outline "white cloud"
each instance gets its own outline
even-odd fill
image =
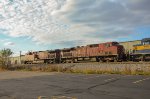
[[[21,37],[19,36],[31,37],[33,41],[38,43],[49,44],[53,44],[70,45],[80,45],[90,43],[94,43],[114,40],[121,37],[128,37],[128,35],[132,34],[137,27],[144,26],[149,26],[150,22],[150,15],[149,11],[150,7],[149,4],[150,4],[149,0],[123,0],[125,1],[117,0],[16,0],[12,2],[8,0],[0,1],[0,29],[8,30],[7,34],[13,37]]]
[[[0,39],[0,42],[4,43],[5,42],[10,40],[8,39]]]
[[[14,46],[16,44],[12,42],[6,42],[5,41],[4,46]]]
[[[20,51],[13,51],[13,52],[12,56],[15,57],[16,56],[20,56]],[[25,55],[28,51],[21,51],[21,55]]]

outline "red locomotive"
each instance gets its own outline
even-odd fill
[[[119,45],[119,43],[115,42],[106,42],[108,43],[104,43],[98,44],[88,45],[82,48],[78,48],[77,51],[77,52],[76,56],[79,57],[84,57],[82,58],[87,57],[92,58],[96,58],[96,61],[119,61],[121,60],[124,54],[124,50],[123,46]]]
[[[98,62],[113,61],[122,61],[124,56],[124,49],[122,45],[118,45],[120,44],[117,42],[108,42],[106,43],[94,44],[85,46],[77,47],[73,48],[61,49],[50,51],[46,51],[32,52],[32,53],[30,52],[25,55],[25,63],[37,63],[41,62],[46,63],[61,63],[72,62],[76,62],[80,60],[84,60],[87,59],[89,60],[94,59]]]

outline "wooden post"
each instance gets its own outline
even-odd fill
[[[20,53],[20,64],[22,64],[21,61],[21,50]]]

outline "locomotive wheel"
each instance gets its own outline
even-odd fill
[[[103,59],[101,58],[100,57],[99,62],[103,62]]]
[[[72,60],[71,63],[74,63]]]
[[[106,61],[107,63],[111,61],[107,59]]]
[[[114,59],[114,62],[117,62],[117,59]]]
[[[78,62],[78,60],[76,59],[74,59],[73,62],[74,63]]]
[[[100,60],[97,56],[96,58],[96,62],[100,62]]]

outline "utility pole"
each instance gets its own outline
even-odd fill
[[[21,50],[20,53],[20,64],[22,64],[21,61]]]

